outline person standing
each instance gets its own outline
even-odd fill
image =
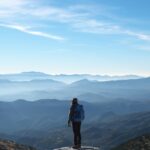
[[[74,146],[72,148],[76,149],[81,148],[81,131],[80,133],[81,128],[81,124],[85,117],[84,115],[84,111],[83,106],[78,103],[78,99],[77,98],[73,98],[71,107],[70,108],[69,116],[68,121],[68,126],[69,126],[73,125],[72,126],[74,137]]]

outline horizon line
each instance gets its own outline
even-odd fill
[[[134,76],[145,77],[149,77],[150,75],[146,74],[137,74],[135,73],[131,74],[133,73],[126,74],[128,73],[122,74],[106,74],[94,73],[96,74],[92,73],[51,73],[43,71],[35,71],[31,70],[33,71],[28,70],[30,71],[26,71],[12,72],[5,72],[1,73],[0,71],[0,75],[5,75],[14,74],[29,73],[41,73],[49,75],[86,75],[101,76],[107,76],[111,77],[118,76]]]

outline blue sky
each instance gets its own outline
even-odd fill
[[[52,74],[59,74],[64,73],[68,74],[79,73],[102,74],[114,75],[135,74],[149,76],[150,74],[150,9],[149,11],[150,1],[146,0],[138,0],[134,1],[128,0],[124,1],[120,0],[11,0],[0,0],[0,42],[1,40],[0,49],[0,73],[10,73],[26,71],[40,71]]]

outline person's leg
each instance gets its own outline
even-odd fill
[[[78,136],[77,129],[78,127],[76,122],[72,122],[72,126],[74,135],[74,145],[75,147],[78,143],[78,138],[77,140]]]
[[[77,143],[80,148],[81,145],[81,122],[77,122]]]

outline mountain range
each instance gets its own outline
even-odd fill
[[[60,99],[62,100],[67,99],[69,100],[73,98],[73,97],[77,97],[81,100],[91,102],[99,102],[112,101],[118,99],[125,99],[136,100],[147,99],[150,95],[150,78],[142,78],[138,79],[123,80],[111,81],[92,81],[85,79],[74,82],[70,84],[66,84],[62,82],[57,81],[50,79],[35,80],[27,81],[16,81],[0,80],[0,100],[3,101],[10,101],[18,99],[27,99],[33,101],[33,100],[42,99]]]
[[[67,127],[68,112],[70,105],[70,101],[50,100],[46,99],[32,102],[24,100],[19,100],[11,102],[0,102],[0,116],[1,120],[0,131],[0,138],[6,139],[15,140],[16,142],[35,147],[39,150],[49,150],[60,147],[68,146],[72,145],[72,129]],[[105,150],[109,150],[131,139],[136,137],[150,132],[149,126],[150,122],[150,100],[137,101],[123,100],[118,100],[118,101],[99,103],[80,102],[84,106],[86,117],[83,124],[82,129],[83,141],[83,145],[93,145],[99,148],[99,146]]]
[[[0,75],[0,116],[1,120],[0,129],[0,137],[3,139],[15,140],[16,142],[35,147],[39,150],[51,150],[58,147],[71,146],[72,144],[72,129],[67,127],[68,111],[70,107],[71,99],[76,96],[85,109],[86,118],[84,121],[82,129],[83,139],[83,144],[100,147],[105,150],[109,150],[131,139],[145,134],[150,132],[149,128],[150,120],[150,77],[146,78],[106,81],[100,81],[93,79],[84,78],[73,82],[72,81],[58,80],[48,77],[51,75],[35,72],[25,72],[25,73],[9,75]],[[64,75],[69,80],[73,78],[71,77]]]
[[[31,72],[26,72],[10,74],[0,74],[0,79],[3,79],[13,81],[26,81],[35,80],[50,79],[62,82],[69,83],[75,82],[79,80],[85,79],[92,80],[104,81],[115,80],[122,80],[135,79],[142,78],[142,76],[134,75],[127,75],[117,76],[101,75],[82,74],[55,74],[57,75],[48,74],[41,72],[29,71]]]

